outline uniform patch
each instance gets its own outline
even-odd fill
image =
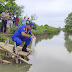
[[[25,30],[25,27],[22,28]]]

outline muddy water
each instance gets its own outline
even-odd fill
[[[0,72],[72,72],[72,52],[71,54],[72,50],[72,35],[68,34],[65,33],[61,31],[59,35],[57,35],[52,38],[53,37],[49,38],[48,37],[44,39],[43,39],[38,42],[37,43],[34,49],[33,50],[33,51],[29,57],[30,60],[28,61],[32,63],[32,66],[30,66],[22,64],[18,65],[11,64],[7,65],[9,64],[0,64]]]

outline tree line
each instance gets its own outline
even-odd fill
[[[24,6],[20,6],[16,4],[15,0],[0,0],[0,15],[3,11],[4,12],[5,9],[8,9],[8,12],[11,12],[19,16],[20,16],[23,11]]]

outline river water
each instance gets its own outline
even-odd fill
[[[32,66],[21,64],[17,65],[13,64],[0,64],[0,72],[72,72],[72,52],[71,54],[72,50],[72,35],[64,33],[62,30],[59,35],[54,36],[50,38],[47,37],[47,38],[39,40],[36,44],[35,49],[34,47],[33,51],[29,57],[30,60],[28,61],[32,63]]]

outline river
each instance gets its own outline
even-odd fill
[[[72,63],[71,65],[72,61],[72,52],[71,54],[72,50],[72,35],[64,33],[62,30],[59,35],[53,36],[53,38],[48,38],[48,37],[37,42],[35,48],[34,47],[33,51],[29,57],[30,60],[28,61],[32,63],[32,66],[21,64],[17,65],[13,64],[0,64],[0,72],[72,72]]]

